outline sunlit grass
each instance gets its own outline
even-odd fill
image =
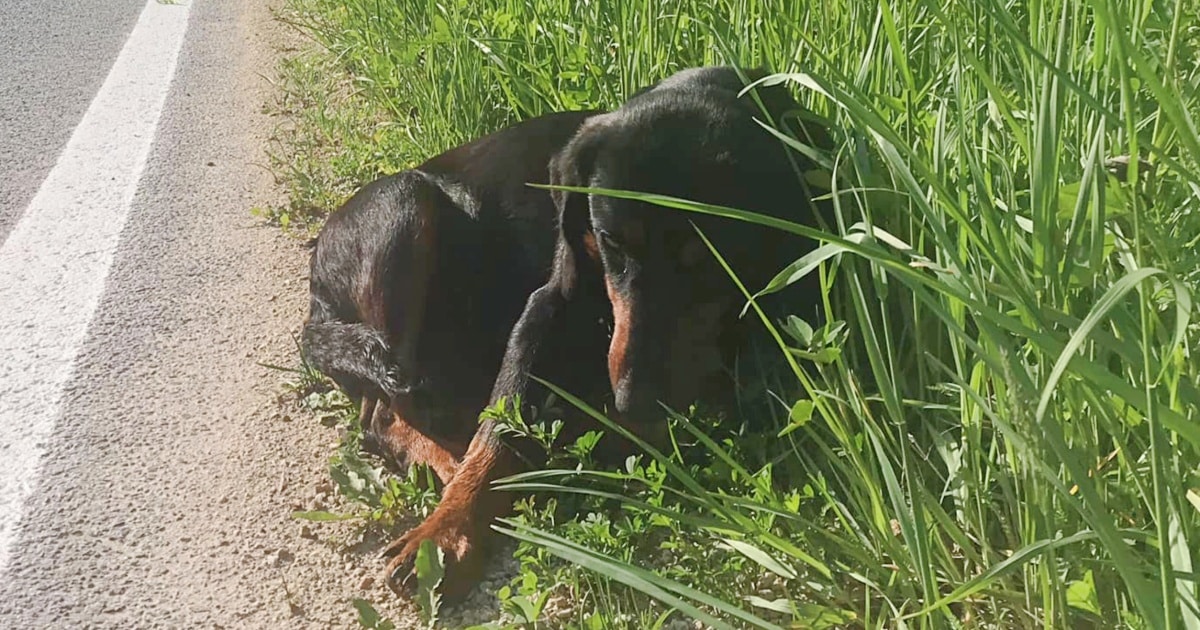
[[[594,494],[578,501],[605,525],[566,523],[531,509],[504,528],[598,574],[552,572],[528,554],[529,571],[575,580],[566,588],[594,608],[571,617],[577,626],[620,618],[637,628],[663,611],[640,607],[613,585],[621,582],[679,608],[732,623],[865,626],[1108,627],[1200,629],[1196,564],[1200,541],[1200,364],[1195,355],[1194,303],[1200,233],[1200,7],[1195,0],[893,1],[454,1],[294,0],[358,86],[404,133],[389,164],[407,165],[511,121],[554,110],[615,106],[632,91],[682,67],[725,62],[768,65],[793,85],[804,104],[836,123],[839,148],[830,153],[837,223],[824,239],[827,328],[810,331],[795,323],[775,337],[795,361],[790,382],[773,383],[783,439],[711,441],[681,417],[676,434],[708,453],[715,468],[699,471],[667,452],[613,477],[579,486],[577,474],[551,473],[523,480],[596,492],[603,487],[635,501],[614,517]],[[622,553],[648,532],[674,535],[683,572]],[[753,569],[782,578],[772,602],[732,576]],[[657,198],[668,207],[754,220],[738,211]],[[783,220],[775,228],[812,232]]]

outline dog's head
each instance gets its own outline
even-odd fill
[[[678,408],[697,399],[728,357],[728,332],[743,303],[740,293],[697,233],[698,227],[753,291],[787,263],[804,253],[804,242],[780,240],[780,233],[732,220],[724,220],[613,197],[554,191],[560,221],[560,279],[569,293],[577,284],[603,288],[612,307],[612,337],[608,354],[608,370],[617,413],[632,421],[661,417],[658,401]],[[749,94],[737,97],[745,84],[734,68],[688,69],[640,92],[618,110],[590,119],[551,164],[551,184],[655,193],[810,222],[812,212],[782,144],[754,120],[770,118],[774,121],[798,106],[782,86],[757,89],[766,114]]]

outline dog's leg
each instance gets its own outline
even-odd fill
[[[386,185],[362,194],[347,211],[356,211],[357,223],[342,219],[342,224],[355,226],[356,232],[345,228],[325,236],[329,262],[319,268],[326,283],[345,282],[365,330],[374,331],[378,343],[371,345],[357,337],[320,355],[339,357],[360,357],[359,348],[375,351],[371,365],[378,374],[367,380],[379,393],[364,397],[360,416],[365,436],[364,449],[380,456],[403,471],[414,463],[428,463],[443,482],[449,482],[466,447],[432,437],[431,410],[413,403],[424,385],[420,352],[424,328],[427,317],[430,282],[436,263],[439,223],[442,213],[459,211],[440,185],[419,171],[408,171],[391,178]],[[346,266],[356,272],[347,283],[339,272]],[[352,240],[342,234],[358,235],[359,230],[367,232],[368,236]],[[358,252],[342,244],[346,241],[362,250]],[[355,264],[344,263],[353,257]]]
[[[377,262],[372,271],[371,287],[363,293],[368,296],[367,318],[389,332],[392,362],[407,387],[420,386],[418,352],[428,309],[429,285],[435,264],[440,212],[455,212],[444,192],[419,171],[410,171],[406,183],[407,220],[403,232],[406,238],[393,243],[385,261]],[[388,392],[393,398],[393,408],[407,407],[411,391]],[[405,421],[422,423],[427,420],[405,413]]]
[[[412,464],[427,464],[444,484],[449,484],[455,474],[460,462],[466,451],[465,446],[426,434],[407,421],[406,414],[395,408],[390,409],[380,406],[375,412],[375,416],[371,422],[372,432],[385,452],[389,454],[400,470],[407,470]]]
[[[442,589],[444,597],[451,600],[463,597],[481,579],[487,556],[487,547],[493,533],[490,528],[493,521],[509,513],[512,508],[512,496],[489,489],[491,482],[520,470],[519,460],[500,440],[493,422],[487,421],[480,425],[479,430],[450,482],[446,486],[437,509],[421,524],[390,544],[383,553],[390,557],[385,574],[389,585],[398,593],[411,596],[416,590],[415,565],[416,555],[423,540],[430,540],[445,552],[446,572]]]
[[[378,402],[375,398],[367,396],[362,399],[360,410],[359,419],[363,434],[363,439],[361,450],[378,457],[391,461],[391,455],[381,442],[375,430],[375,416]]]
[[[492,536],[491,523],[512,511],[512,495],[490,489],[491,482],[522,470],[521,459],[499,438],[494,421],[488,420],[481,423],[452,481],[446,486],[439,506],[425,521],[388,546],[383,553],[392,557],[387,567],[387,580],[396,592],[411,593],[415,585],[413,569],[416,555],[422,541],[431,540],[446,553],[446,570],[442,593],[449,599],[465,595],[481,576],[486,557],[486,549]],[[556,286],[545,286],[532,294],[521,318],[514,327],[492,397],[492,402],[528,392],[528,372],[578,365],[588,343],[580,338],[579,331],[587,331],[588,315],[593,309],[573,308]],[[603,335],[598,333],[592,342],[597,348],[595,364],[599,370],[597,374],[560,372],[565,387],[576,390],[584,383],[593,382],[602,375]]]

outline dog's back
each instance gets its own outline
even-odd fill
[[[555,113],[527,121],[440,154],[414,169],[381,178],[365,186],[329,217],[317,240],[310,267],[310,313],[301,338],[307,361],[330,377],[351,396],[391,401],[431,389],[454,388],[463,400],[486,401],[510,327],[519,315],[528,293],[543,282],[552,262],[556,213],[548,194],[525,184],[548,182],[547,163],[592,112]]]

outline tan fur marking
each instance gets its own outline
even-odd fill
[[[584,248],[588,256],[593,262],[600,263],[601,261],[600,253],[595,234],[589,231],[584,234],[583,238]]]
[[[412,426],[395,410],[387,412],[392,416],[387,426],[382,432],[381,439],[389,450],[396,458],[401,466],[405,466],[420,463],[430,466],[441,481],[448,484],[454,477],[466,449],[462,445],[454,444],[428,436]]]
[[[626,370],[626,357],[631,327],[631,313],[628,302],[616,289],[611,279],[606,277],[605,281],[608,295],[612,306],[614,329],[608,355],[608,365],[611,385],[615,394],[620,381]]]

